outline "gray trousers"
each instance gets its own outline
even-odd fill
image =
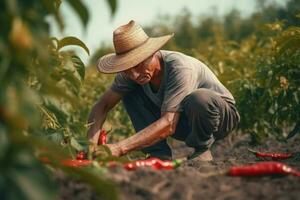
[[[239,115],[233,103],[225,97],[222,97],[215,92],[207,89],[198,89],[193,92],[184,98],[182,102],[183,110],[181,113],[175,132],[171,137],[185,142],[187,146],[200,150],[209,149],[215,140],[221,139],[227,136],[229,132],[233,130],[237,125],[240,119]],[[161,109],[151,101],[146,95],[141,87],[139,87],[122,98],[126,110],[131,120],[135,130],[137,132],[143,129],[160,118],[161,116]],[[173,156],[171,150],[165,139],[151,146],[144,148],[142,151],[156,157],[159,157],[163,159],[169,159]]]

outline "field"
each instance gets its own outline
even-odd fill
[[[274,140],[269,140],[263,145],[254,146],[249,144],[250,140],[244,136],[234,135],[227,138],[227,139],[214,145],[212,150],[214,157],[214,161],[210,162],[192,161],[188,161],[178,168],[171,171],[157,171],[150,168],[139,169],[136,171],[127,171],[120,167],[111,169],[105,176],[117,185],[120,192],[120,199],[144,200],[145,199],[176,199],[180,200],[203,199],[215,199],[219,200],[232,199],[240,199],[251,200],[256,199],[279,200],[295,200],[299,198],[300,192],[300,182],[299,177],[287,176],[271,176],[247,178],[243,177],[231,177],[223,175],[216,175],[216,172],[222,171],[227,169],[231,166],[249,164],[261,161],[248,151],[249,148],[273,152],[279,151],[283,152],[299,152],[300,139],[295,139],[284,143],[280,143]],[[102,199],[85,184],[58,173],[56,178],[60,186],[60,199],[67,199],[82,200],[85,199]],[[192,149],[186,148],[184,144],[178,141],[174,141],[172,145],[175,157],[182,157],[189,153]],[[300,169],[300,158],[298,153],[298,157],[283,161],[291,166]]]

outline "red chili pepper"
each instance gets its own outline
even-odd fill
[[[76,158],[78,160],[83,160],[87,158],[87,154],[83,151],[81,151],[77,153]]]
[[[90,160],[78,160],[68,159],[64,159],[66,160],[61,160],[60,163],[65,166],[70,167],[82,167],[90,165],[93,162]],[[52,162],[51,161],[48,157],[40,157],[39,160],[44,163],[48,164]]]
[[[123,165],[124,168],[128,170],[135,170],[140,167],[144,167],[146,166],[151,167],[154,169],[160,170],[161,169],[165,170],[169,170],[173,169],[177,167],[181,164],[182,161],[178,159],[170,161],[163,161],[157,158],[154,157],[143,160],[139,160],[127,163]]]
[[[102,145],[106,144],[107,138],[107,132],[106,131],[102,129],[100,132],[100,134],[98,140],[98,145]]]
[[[293,155],[293,153],[277,153],[279,152],[274,153],[258,152],[251,149],[247,149],[251,152],[254,153],[257,157],[264,158],[270,158],[274,160],[287,159],[292,157]]]
[[[79,160],[67,159],[65,160],[61,160],[61,164],[68,167],[82,167],[90,165],[93,162],[90,160]]]
[[[231,167],[228,173],[231,176],[252,176],[271,175],[279,175],[277,174],[286,175],[291,174],[295,176],[300,176],[300,172],[287,165],[283,163],[273,161],[270,161],[266,162],[260,162],[255,164],[243,166],[237,166]]]

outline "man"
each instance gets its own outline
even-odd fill
[[[194,153],[189,155],[189,159],[197,159],[203,161],[208,161],[212,160],[210,148],[214,141],[223,138],[236,127],[239,121],[239,115],[235,107],[235,101],[232,95],[220,82],[207,66],[198,60],[178,52],[159,50],[174,34],[155,38],[150,38],[136,22],[130,21],[129,23],[116,29],[113,34],[115,53],[104,56],[98,62],[98,71],[105,73],[117,73],[114,82],[93,107],[88,120],[92,125],[87,134],[92,143],[97,143],[98,136],[108,112],[122,99],[126,110],[129,115],[137,134],[115,144],[106,144],[114,156],[121,156],[133,150],[140,150],[153,156],[163,159],[171,159],[172,155],[171,150],[166,141],[167,136],[171,136],[179,140],[185,141],[186,145],[195,149]]]

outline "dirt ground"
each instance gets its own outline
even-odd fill
[[[282,199],[293,200],[300,199],[300,178],[291,176],[261,177],[249,178],[231,177],[223,175],[207,176],[209,174],[228,169],[231,166],[255,163],[260,161],[253,154],[248,151],[249,146],[253,149],[264,151],[291,152],[300,152],[300,138],[293,138],[287,142],[278,142],[274,140],[268,140],[264,145],[251,146],[249,137],[233,134],[223,140],[218,142],[213,146],[212,151],[215,160],[211,162],[187,161],[178,168],[171,171],[158,171],[147,168],[134,171],[126,171],[121,168],[110,169],[107,175],[117,186],[119,190],[121,199],[128,200],[168,199],[177,200],[186,200],[199,199],[212,200],[241,199],[245,200],[256,199],[268,199],[273,200]],[[80,182],[60,177],[58,181],[60,184],[60,199],[99,199],[95,193],[87,186]],[[191,150],[182,143],[176,141],[172,142],[173,154],[175,158],[186,156]],[[282,161],[300,170],[300,157],[295,158]]]

